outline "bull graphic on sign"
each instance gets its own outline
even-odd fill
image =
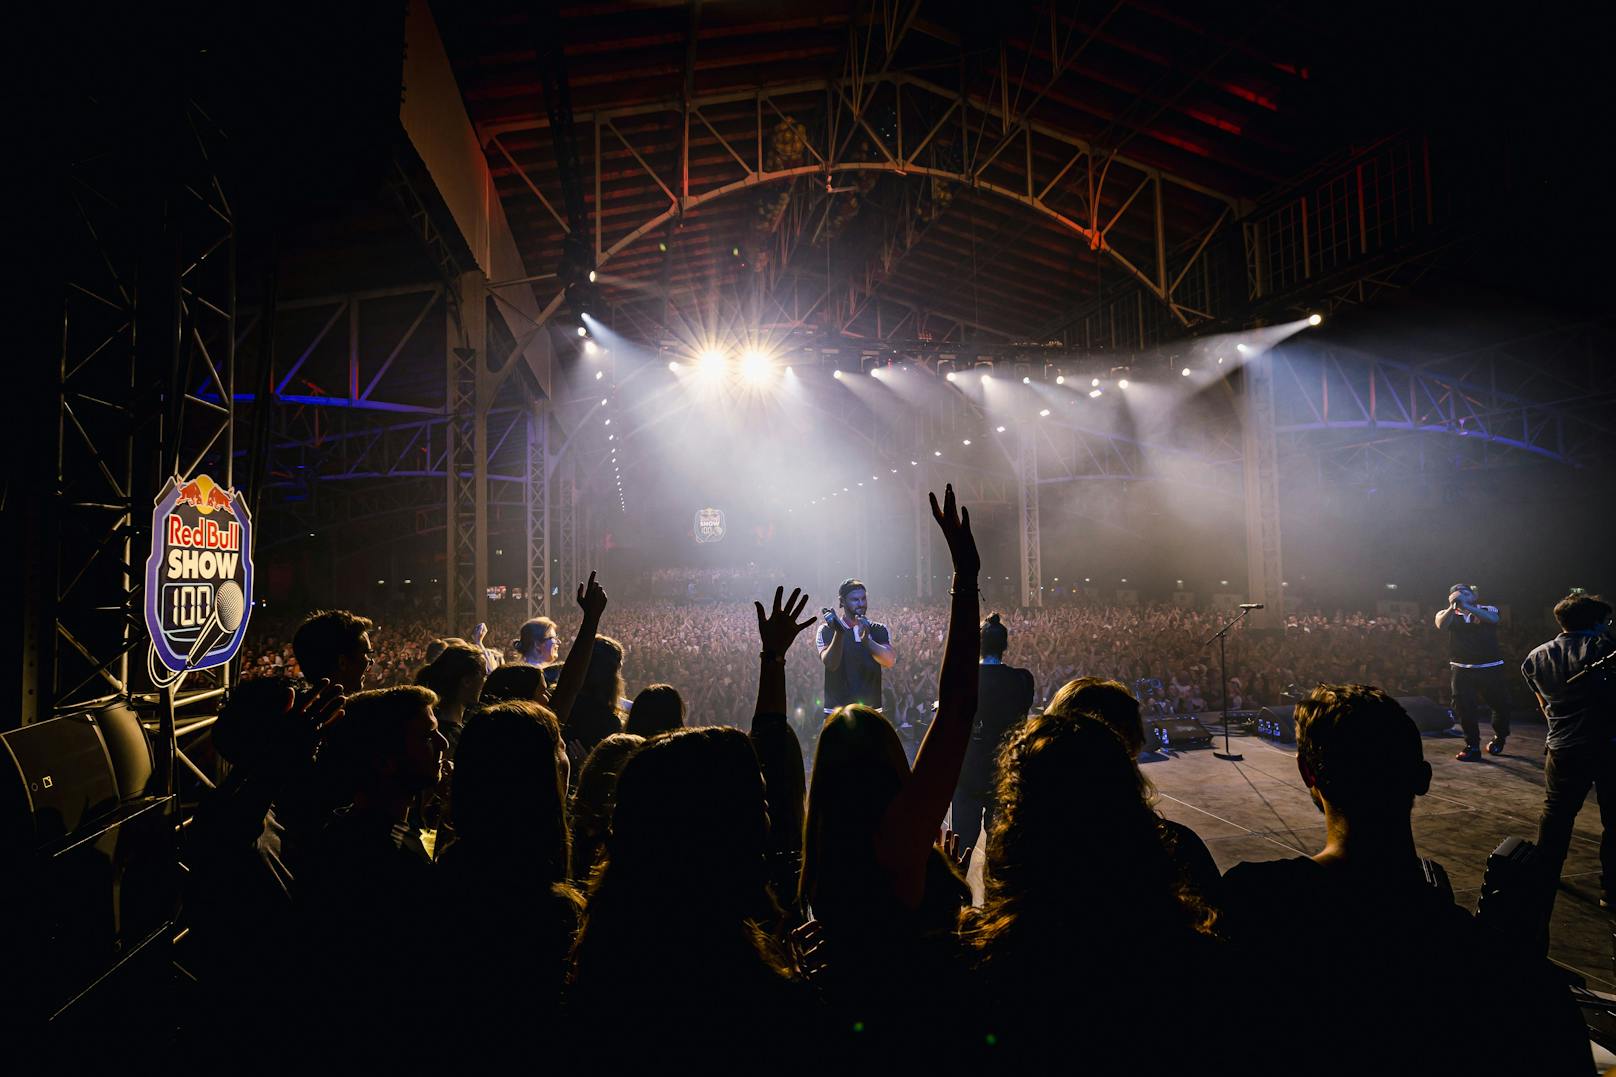
[[[725,535],[725,519],[722,511],[715,508],[704,508],[696,511],[694,525],[694,535],[697,543],[709,543],[721,541]]]
[[[231,660],[242,643],[251,611],[253,579],[251,519],[236,491],[218,485],[206,474],[191,480],[171,479],[156,499],[152,520],[152,547],[146,562],[144,615],[156,659],[171,671],[211,668]]]

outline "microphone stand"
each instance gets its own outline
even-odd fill
[[[1226,652],[1226,639],[1230,631],[1251,613],[1253,608],[1245,607],[1240,609],[1239,614],[1212,636],[1203,641],[1202,646],[1208,646],[1215,640],[1219,643],[1222,684],[1220,701],[1223,709],[1223,719],[1225,747],[1223,752],[1214,751],[1214,757],[1229,761],[1243,761],[1243,754],[1233,753],[1230,747],[1230,722]]]

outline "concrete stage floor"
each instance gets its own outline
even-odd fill
[[[1296,772],[1294,747],[1278,745],[1253,736],[1235,736],[1230,744],[1246,758],[1238,763],[1221,760],[1205,749],[1142,759],[1144,772],[1156,787],[1162,814],[1191,827],[1204,839],[1222,870],[1242,861],[1279,859],[1316,852],[1324,844],[1324,821]],[[1487,757],[1484,763],[1459,763],[1452,756],[1463,744],[1458,733],[1426,735],[1422,742],[1434,772],[1430,794],[1416,799],[1413,819],[1415,839],[1421,855],[1438,861],[1448,873],[1459,902],[1475,910],[1488,854],[1510,834],[1533,840],[1543,795],[1544,724],[1517,724],[1503,757]],[[1551,923],[1551,957],[1581,972],[1594,990],[1616,991],[1610,915],[1599,908],[1599,813],[1592,792],[1577,820]]]

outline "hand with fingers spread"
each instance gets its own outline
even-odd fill
[[[948,544],[954,571],[957,575],[974,577],[980,572],[980,558],[971,529],[968,509],[957,508],[952,484],[947,484],[945,488],[944,502],[940,508],[935,494],[929,494],[932,513]]]
[[[608,604],[608,598],[602,587],[596,581],[596,572],[591,571],[587,584],[580,584],[577,590],[577,602],[586,617],[592,616],[598,619]]]
[[[759,635],[763,651],[782,660],[790,646],[801,632],[815,623],[818,618],[812,617],[799,623],[796,619],[803,611],[808,602],[809,596],[801,593],[801,588],[794,589],[782,607],[783,586],[777,588],[774,596],[772,612],[766,619],[763,604],[754,601]]]
[[[326,729],[342,717],[345,700],[344,687],[322,678],[318,687],[298,701],[296,690],[289,687],[283,711],[292,718],[300,728],[313,736],[323,735]]]

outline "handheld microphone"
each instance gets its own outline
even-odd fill
[[[1262,603],[1247,603],[1243,604],[1240,604],[1238,608],[1245,610],[1255,610],[1264,609],[1265,605]]]
[[[830,607],[822,607],[821,611],[827,621],[827,623],[836,619],[836,614]]]
[[[239,584],[233,580],[227,580],[217,588],[212,610],[200,630],[188,654],[183,668],[190,671],[221,640],[233,635],[240,625],[245,611],[244,595]]]

